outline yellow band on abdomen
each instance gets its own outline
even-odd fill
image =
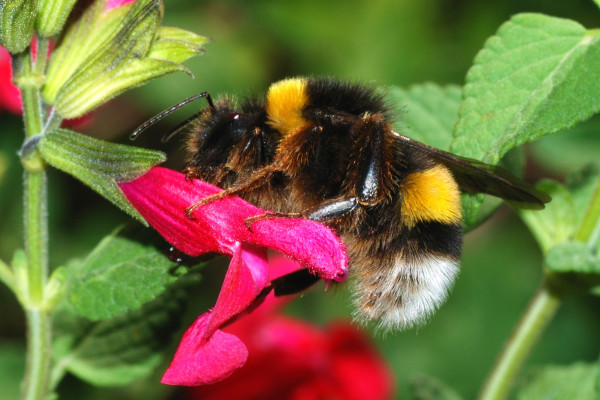
[[[427,170],[409,174],[406,178],[402,190],[403,194],[402,209],[402,220],[404,224],[411,228],[417,223],[422,222],[435,221],[447,224],[458,223],[462,217],[462,212],[460,200],[460,190],[450,171],[444,166],[439,164]]]

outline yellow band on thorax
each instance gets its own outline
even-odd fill
[[[309,101],[307,90],[307,78],[291,78],[274,83],[271,85],[268,91],[266,104],[267,120],[268,125],[277,130],[285,136],[291,133],[307,123],[302,114]]]

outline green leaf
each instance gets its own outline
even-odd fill
[[[25,354],[26,350],[22,343],[11,343],[7,341],[3,341],[0,345],[0,386],[2,389],[2,399],[16,399],[20,398],[22,381],[24,376],[25,366]]]
[[[600,88],[600,37],[596,31],[588,31],[576,22],[537,14],[519,14],[500,27],[496,35],[490,38],[477,56],[474,64],[467,76],[463,94],[464,100],[460,110],[460,119],[455,131],[455,139],[451,147],[453,152],[494,164],[510,149],[526,142],[571,126],[597,112],[600,106],[596,98]]]
[[[114,234],[103,239],[90,255],[75,269],[71,270],[67,299],[77,312],[91,320],[108,319],[139,308],[145,303],[155,298],[164,291],[166,287],[178,278],[173,268],[177,266],[153,246],[140,243],[125,237]]]
[[[546,264],[549,269],[555,272],[561,273],[570,272],[575,272],[585,274],[600,274],[600,258],[585,243],[574,241],[567,241],[551,248],[548,252],[546,258]]]
[[[600,36],[594,31],[588,31],[576,22],[537,14],[519,14],[500,27],[496,35],[490,38],[477,56],[467,76],[459,116],[450,150],[454,153],[495,165],[511,148],[571,126],[588,118],[599,110],[600,104],[595,99],[600,87]],[[476,217],[481,200],[471,199],[465,207],[469,212],[467,219]]]
[[[19,53],[25,50],[29,46],[33,34],[37,8],[37,0],[2,0],[0,3],[0,45],[4,46],[10,53]]]
[[[159,364],[163,356],[164,349],[168,347],[172,334],[179,329],[184,306],[183,291],[176,289],[171,289],[155,300],[146,304],[140,309],[109,321],[91,322],[79,316],[65,303],[55,313],[54,324],[56,333],[53,348],[56,368],[65,370],[90,383],[99,386],[127,385],[136,380],[149,375]],[[54,371],[53,376],[60,375],[62,371]]]
[[[546,252],[552,247],[569,239],[573,235],[575,228],[572,216],[574,212],[574,206],[572,196],[564,186],[557,182],[549,180],[545,180],[536,185],[537,189],[549,194],[552,198],[551,202],[547,204],[544,210],[521,210],[520,215],[538,242],[543,251]]]
[[[563,400],[597,400],[600,394],[597,387],[597,381],[599,373],[598,365],[594,364],[577,363],[569,366],[546,366],[533,375],[525,385],[518,391],[517,400],[538,400],[542,399]]]
[[[546,180],[541,182],[537,185],[538,189],[552,195],[552,202],[548,203],[545,209],[540,211],[524,210],[519,211],[522,218],[529,228],[545,253],[553,247],[573,238],[582,222],[600,176],[596,167],[589,166],[568,176],[564,185],[554,181]]]
[[[129,203],[119,188],[118,183],[132,180],[142,175],[153,166],[164,161],[165,157],[164,153],[146,149],[107,142],[82,135],[66,129],[57,129],[43,135],[39,141],[38,148],[40,153],[46,162],[56,168],[75,177],[99,193],[121,209],[144,223],[144,219]]]
[[[543,169],[560,176],[566,171],[578,170],[591,163],[600,160],[600,135],[596,134],[600,131],[600,115],[596,115],[590,119],[571,128],[553,135],[547,136],[537,140],[527,147],[527,151],[538,164],[542,165]]]
[[[600,182],[600,172],[596,165],[591,164],[586,166],[579,170],[572,173],[566,178],[565,183],[566,187],[572,195],[574,206],[574,211],[573,218],[576,224],[580,225],[586,213],[595,190]]]
[[[47,37],[56,35],[60,33],[76,1],[77,0],[38,0],[38,13],[36,21],[36,30],[38,34]]]
[[[461,88],[455,85],[441,86],[431,83],[411,86],[407,89],[393,87],[389,89],[389,98],[397,111],[401,111],[395,119],[394,124],[400,132],[414,139],[434,147],[444,150],[449,150],[453,129],[458,117],[458,111],[461,100]],[[405,130],[400,127],[406,126]]]
[[[456,392],[440,381],[430,377],[424,376],[419,376],[411,379],[410,386],[411,400],[461,400],[461,397]]]
[[[69,275],[69,270],[65,267],[57,267],[52,273],[49,280],[44,288],[44,305],[47,310],[51,310],[64,298],[65,294],[66,285]]]

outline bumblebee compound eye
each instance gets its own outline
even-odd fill
[[[232,114],[228,114],[225,118],[226,121],[229,122],[239,121],[242,115],[241,113],[230,113]]]

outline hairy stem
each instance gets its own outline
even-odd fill
[[[44,400],[47,395],[49,378],[51,353],[51,323],[50,312],[44,306],[45,299],[44,290],[48,277],[48,246],[46,173],[45,164],[35,149],[21,155],[24,168],[24,222],[25,250],[27,257],[27,293],[23,296],[27,325],[27,349],[25,379],[23,387],[22,399],[31,400]],[[22,59],[21,77],[25,78],[20,86],[23,104],[23,114],[26,138],[30,138],[41,133],[43,124],[43,114],[39,89],[39,82],[36,82],[35,67],[32,57],[28,55],[26,60]]]

